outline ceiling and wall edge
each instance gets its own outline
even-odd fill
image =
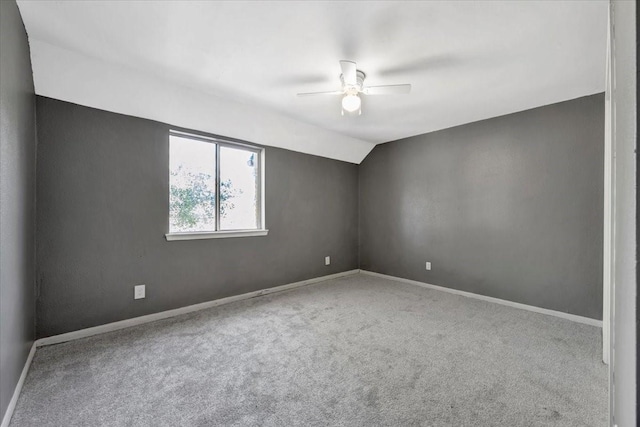
[[[106,3],[17,1],[30,41],[36,93],[53,99],[266,145],[358,164],[377,145],[604,92],[605,73],[607,0],[575,2],[535,2],[524,4],[478,4],[471,8],[450,2],[415,2],[400,8],[394,2],[369,2],[364,10],[359,2],[343,2],[336,6],[321,2],[261,3],[249,8],[241,2],[215,3],[205,2]],[[365,98],[362,117],[341,117],[338,98],[296,98],[296,92],[329,90],[338,86],[339,59],[355,60],[367,74],[368,84],[411,83],[413,88],[409,96]]]
[[[260,106],[222,98],[118,65],[93,58],[30,37],[30,45],[36,95],[43,96],[103,110],[162,122],[175,126],[244,140],[262,145],[277,147],[352,163],[359,164],[374,147],[373,143],[343,135],[309,124],[298,121]]]
[[[30,39],[30,44],[36,94],[102,110],[163,122],[171,125],[243,140],[262,145],[271,146],[357,164],[362,162],[377,144],[347,136],[316,126],[293,119],[263,107],[219,97],[163,79],[77,53],[39,40]],[[564,99],[503,114],[507,115],[571,100]],[[486,120],[495,116],[480,118],[471,122]],[[440,131],[444,129],[435,129],[428,133]],[[418,135],[412,135],[401,139],[411,138]],[[576,97],[591,96],[587,94]],[[469,123],[465,122],[451,127]]]
[[[84,106],[161,122],[174,126],[238,139],[262,145],[276,147],[356,164],[360,164],[377,144],[348,136],[325,128],[297,120],[263,106],[219,96],[189,87],[176,82],[69,50],[34,38],[29,38],[36,94]],[[496,115],[486,114],[441,128],[432,129],[429,133],[568,101],[603,92],[598,91],[545,102]],[[416,134],[397,139],[402,141],[422,134]]]

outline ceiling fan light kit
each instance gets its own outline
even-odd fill
[[[342,99],[342,104],[343,114],[344,116],[344,111],[349,112],[355,112],[356,110],[360,111],[361,104],[361,100],[358,94],[346,94]]]
[[[357,70],[355,62],[343,60],[340,64],[342,72],[340,78],[342,85],[342,89],[337,91],[305,93],[298,93],[298,96],[329,95],[342,95],[342,115],[358,111],[359,116],[361,113],[361,101],[360,94],[373,95],[406,94],[410,92],[411,88],[410,84],[370,86],[365,86],[364,83],[366,76],[361,70]]]

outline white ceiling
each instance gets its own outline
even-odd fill
[[[117,112],[158,120],[182,126],[356,163],[360,162],[376,144],[604,91],[608,1],[589,1],[401,2],[317,2],[85,1],[18,1],[31,44],[36,92],[42,95]],[[341,58],[356,61],[370,85],[409,83],[414,87],[409,95],[364,97],[362,117],[341,117],[340,97],[296,98],[295,93],[338,89]]]

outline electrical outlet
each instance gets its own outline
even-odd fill
[[[142,285],[138,285],[134,286],[134,299],[142,299],[146,297],[146,293],[145,286],[143,283]]]
[[[426,262],[426,270],[431,270],[431,262]]]
[[[326,266],[330,265],[331,262],[330,257],[331,256],[326,256],[325,259],[325,264]]]

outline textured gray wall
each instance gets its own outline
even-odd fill
[[[34,336],[35,298],[34,294],[35,250],[35,165],[36,156],[35,123],[35,98],[27,36],[16,3],[12,1],[0,1],[0,50],[2,57],[0,64],[0,373],[0,419],[4,416],[29,352]]]
[[[358,180],[357,165],[274,148],[266,148],[266,218],[269,236],[241,238],[166,242],[164,235],[168,228],[168,125],[143,119],[106,112],[47,98],[37,97],[38,126],[37,235],[38,275],[40,294],[37,304],[37,337],[43,337],[292,282],[358,268],[357,227]],[[133,301],[133,285],[142,283],[147,285],[147,299]],[[325,255],[331,255],[331,266],[324,266]]]
[[[640,212],[640,167],[638,167],[638,152],[640,152],[640,126],[637,125],[640,123],[640,109],[637,108],[637,103],[640,98],[640,85],[637,84],[640,79],[640,55],[637,54],[640,49],[640,33],[637,29],[637,23],[640,22],[640,8],[636,7],[636,100],[636,186],[636,344],[636,421],[639,417],[637,408],[640,407],[640,358],[637,350],[638,342],[640,342],[640,288],[638,285],[639,280],[638,269],[640,254],[640,228],[638,224],[640,221],[640,215],[637,214]]]
[[[598,319],[602,317],[602,263],[604,96],[600,94],[410,138],[377,146],[360,166],[360,265],[363,269]],[[425,261],[432,261],[432,271],[425,270]]]

